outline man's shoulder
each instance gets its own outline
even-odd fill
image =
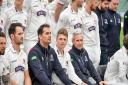
[[[128,17],[128,10],[127,10],[124,15],[127,15]]]
[[[69,8],[64,9],[61,13],[61,17],[64,16],[62,17],[66,17],[70,16],[71,13],[70,12]]]
[[[70,54],[73,53],[73,49],[71,49],[67,52]]]
[[[40,50],[39,46],[35,45],[34,47],[30,49],[28,56],[33,54],[37,54],[42,51]]]
[[[116,13],[116,16],[121,18],[121,15],[118,13]]]

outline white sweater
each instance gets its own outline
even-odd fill
[[[128,85],[128,58],[127,49],[126,51],[125,47],[123,47],[115,53],[114,56],[113,55],[110,61],[107,66],[107,68],[105,74],[105,80],[112,82],[113,80],[113,82],[126,83],[124,84]]]

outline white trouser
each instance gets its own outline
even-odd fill
[[[97,47],[98,46],[90,46],[84,45],[84,47],[88,53],[89,57],[93,64],[96,70],[97,70],[98,67],[100,62],[100,52],[98,52]]]
[[[28,55],[29,51],[35,46],[38,41],[36,40],[26,40],[25,38],[23,45],[24,43],[24,49],[27,55]]]
[[[54,71],[52,74],[52,79],[55,84],[53,85],[65,85],[55,73]]]

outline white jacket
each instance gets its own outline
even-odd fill
[[[124,46],[114,54],[111,59],[107,66],[107,68],[105,74],[105,80],[112,82],[112,81],[115,82],[124,83],[128,85],[128,53],[127,55],[128,52],[125,48]]]
[[[62,67],[68,76],[70,80],[71,80],[75,83],[79,85],[83,84],[82,83],[82,80],[76,75],[73,65],[72,65],[70,56],[68,52],[68,51],[65,50],[64,52],[64,56],[63,57],[57,49],[56,47],[55,49],[56,54],[57,52],[57,56]],[[52,75],[53,82],[57,84],[58,85],[64,85],[64,84],[54,72]]]

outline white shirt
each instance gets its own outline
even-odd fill
[[[38,38],[37,31],[40,26],[45,23],[47,23],[48,14],[48,10],[47,5],[48,4],[47,1],[43,0],[30,0],[32,1],[28,3],[30,3],[30,8],[28,9],[29,13],[28,26],[26,30],[25,31],[25,39],[30,40],[38,40]]]
[[[7,48],[5,54],[5,58],[6,56],[8,60],[10,65],[10,79],[15,81],[17,85],[24,85],[24,72],[28,70],[27,57],[27,56],[23,50],[21,48],[20,51],[21,52],[17,53],[16,50],[11,46]]]
[[[9,72],[9,63],[5,57],[4,55],[0,55],[0,84],[3,85],[4,85],[2,80],[2,76],[5,75],[7,75]]]
[[[13,4],[12,0],[3,0],[2,6],[0,6],[0,15],[2,15],[4,11],[8,9],[9,7],[13,6]]]
[[[125,48],[124,46],[116,52],[111,58],[110,62],[108,63],[107,68],[105,74],[105,80],[109,81],[112,82],[110,81],[116,82],[128,84],[128,53],[127,55],[128,52]]]
[[[9,74],[9,64],[7,60],[4,55],[0,55],[0,77],[7,74],[8,72]]]
[[[10,7],[14,5],[14,0],[3,0],[3,5]]]
[[[24,9],[21,10],[23,11],[18,11],[14,6],[12,7],[5,11],[5,12],[2,17],[4,18],[5,24],[5,28],[10,28],[9,27],[12,22],[13,23],[21,23],[25,28],[27,25],[27,18],[28,16]],[[7,29],[7,30],[8,30],[9,29]]]
[[[71,9],[71,5],[69,4],[68,8],[67,8],[61,13],[58,21],[57,27],[58,31],[59,29],[64,27],[65,28],[67,29],[68,33],[68,43],[67,46],[68,44],[71,48],[72,44],[72,36],[74,32],[79,31],[81,32],[82,26],[82,19],[81,14],[79,9],[78,12],[75,12],[75,11]]]
[[[21,23],[25,28],[27,25],[27,14],[24,9],[21,11],[16,10],[14,6],[12,7],[5,11],[5,12],[2,16],[2,17],[4,20],[4,26],[7,39],[7,47],[9,43],[10,45],[10,40],[9,36],[8,31],[9,28],[12,23]]]
[[[83,84],[82,83],[82,80],[76,75],[73,65],[72,65],[70,56],[68,52],[69,51],[64,50],[64,55],[62,56],[59,51],[58,51],[56,47],[55,46],[55,51],[57,54],[58,59],[61,65],[65,72],[68,76],[70,80],[71,80],[75,83],[79,85]],[[52,75],[53,82],[57,84],[58,85],[64,85],[64,83],[62,83],[62,81],[58,78],[60,77],[56,77],[58,76],[54,73]]]
[[[100,46],[99,32],[98,19],[97,15],[92,11],[91,10],[91,14],[88,14],[85,9],[84,7],[81,12],[82,12],[83,16],[82,14],[83,24],[83,29],[82,29],[84,37],[84,41],[85,45],[89,46],[88,45],[90,46],[92,45],[96,45]]]
[[[3,2],[1,6],[0,7],[0,31],[4,32],[5,31],[4,28],[5,22],[2,15],[4,14],[5,10],[6,10],[10,7],[12,6],[11,0],[3,0]]]

